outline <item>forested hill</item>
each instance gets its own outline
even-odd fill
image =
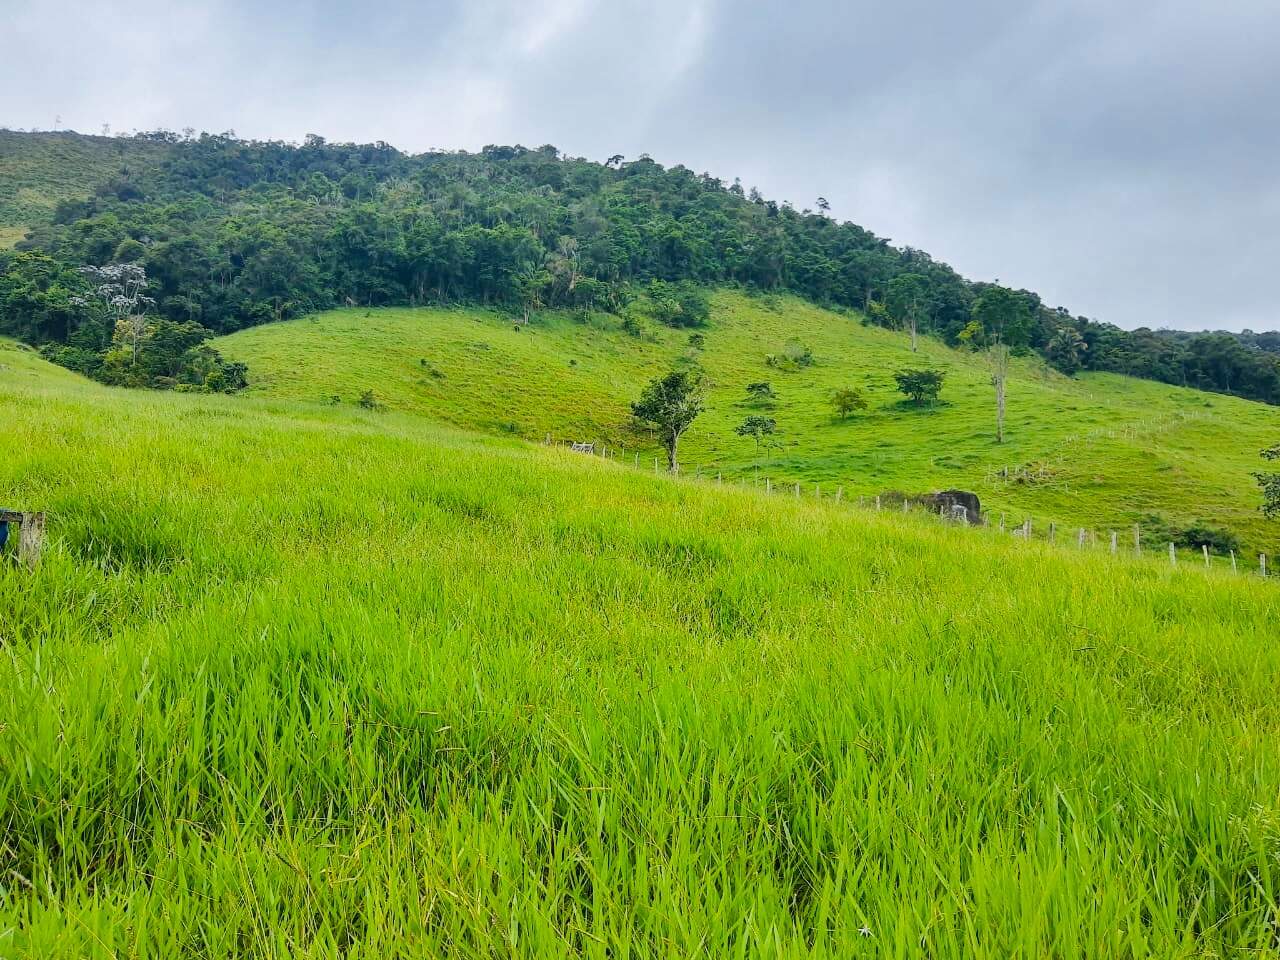
[[[241,383],[243,371],[229,369],[201,342],[204,337],[337,305],[381,305],[461,301],[505,305],[526,317],[545,307],[616,312],[637,308],[674,325],[698,325],[706,304],[695,285],[734,284],[765,290],[790,290],[820,304],[862,310],[869,322],[907,327],[961,346],[974,334],[972,306],[985,290],[919,250],[895,247],[856,224],[833,220],[820,199],[804,212],[687,168],[616,156],[603,163],[563,156],[556,148],[486,147],[482,152],[408,155],[385,144],[331,144],[311,136],[300,146],[205,135],[193,139],[159,132],[138,138],[165,151],[159,162],[116,168],[87,197],[59,201],[50,222],[35,224],[17,253],[0,254],[0,331],[49,346],[47,355],[89,374],[117,382],[225,388]],[[1280,360],[1260,344],[1226,334],[1177,335],[1147,330],[1128,332],[1050,307],[1031,291],[1017,291],[1019,341],[1061,370],[1109,370],[1280,403]],[[80,267],[131,264],[134,288],[118,273],[86,278]],[[139,343],[169,344],[145,369],[139,366]],[[119,320],[144,308],[154,319],[122,334]]]
[[[51,222],[57,203],[62,200],[88,198],[101,183],[123,171],[132,174],[154,164],[169,153],[171,144],[151,138],[90,136],[66,132],[21,133],[0,129],[0,249],[21,239],[31,226]]]

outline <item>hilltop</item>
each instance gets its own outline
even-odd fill
[[[57,361],[107,382],[223,389],[241,378],[223,369],[207,384],[211,359],[199,339],[346,304],[367,306],[480,304],[526,315],[550,308],[623,317],[630,305],[647,296],[674,325],[690,325],[681,303],[690,285],[733,285],[760,292],[797,294],[820,306],[861,310],[878,325],[912,329],[952,346],[984,345],[1002,337],[1037,353],[1058,370],[1118,372],[1280,404],[1280,356],[1265,349],[1270,340],[1215,334],[1175,335],[1147,330],[1127,331],[1043,302],[1037,293],[967,279],[921,250],[895,246],[855,223],[829,217],[823,201],[814,212],[769,200],[754,189],[641,156],[595,162],[546,147],[489,146],[478,152],[404,153],[386,144],[332,144],[312,135],[301,145],[204,135],[191,139],[159,131],[138,139],[161,158],[108,177],[83,201],[65,203],[54,222],[37,224],[19,257],[0,257],[0,332],[46,346]],[[109,355],[127,348],[77,268],[123,263],[145,270],[156,323],[170,324],[149,340],[185,346],[169,356],[122,371]],[[1011,320],[998,334],[983,303],[1004,302]],[[32,139],[28,167],[49,170],[42,140]],[[27,135],[9,135],[4,146],[25,149]],[[53,189],[41,201],[53,208]]]
[[[912,354],[908,337],[784,296],[755,296],[726,291],[714,295],[706,327],[683,331],[652,323],[629,333],[616,318],[599,317],[589,322],[551,311],[519,330],[505,314],[475,309],[347,309],[255,328],[214,341],[221,353],[250,367],[250,395],[352,405],[368,390],[386,407],[462,427],[534,440],[586,440],[639,457],[647,470],[658,452],[653,437],[633,427],[628,406],[648,379],[675,365],[695,363],[707,373],[708,408],[682,445],[686,471],[734,478],[759,476],[868,498],[889,490],[916,493],[953,486],[975,490],[992,513],[1008,512],[1010,525],[1030,516],[1041,530],[1052,520],[1071,537],[1080,525],[1100,532],[1143,524],[1154,547],[1195,530],[1230,532],[1245,551],[1277,553],[1280,534],[1258,511],[1258,451],[1280,437],[1280,409],[1100,372],[1068,379],[1032,355],[1017,360],[1011,380],[1007,443],[995,444],[993,396],[983,358],[925,339]],[[931,367],[947,373],[941,404],[916,409],[897,391],[891,374],[904,367]],[[757,452],[752,440],[736,436],[733,428],[753,413],[777,420],[776,446]],[[844,386],[863,390],[871,409],[841,421],[830,406],[831,394]],[[792,341],[812,350],[813,365],[790,370],[766,364]],[[747,383],[769,382],[777,399],[761,404],[747,397]]]
[[[31,228],[51,223],[58,203],[62,201],[88,201],[97,188],[113,180],[128,179],[138,176],[147,168],[159,162],[169,149],[169,145],[142,138],[92,136],[68,132],[22,133],[0,129],[0,249],[15,243]]]
[[[51,542],[37,571],[0,561],[0,867],[0,954],[48,957],[790,956],[1085,957],[1267,954],[1275,944],[1280,649],[1273,643],[1280,594],[1261,579],[1029,543],[915,517],[667,477],[506,437],[484,437],[407,413],[259,396],[168,394],[102,387],[0,342],[0,487],[9,506],[47,509]],[[371,325],[459,323],[474,331],[455,353],[437,352],[451,390],[466,342],[486,342],[503,363],[540,344],[524,370],[561,357],[553,331],[521,332],[463,312],[405,317],[374,313]],[[612,337],[598,336],[578,355],[583,375],[603,384]],[[363,316],[321,316],[312,328],[349,354],[359,345],[340,330]],[[708,331],[708,351],[738,323],[722,316]],[[867,351],[902,347],[861,329]],[[579,387],[582,402],[605,398],[604,386]],[[718,300],[716,314],[760,308]],[[733,369],[708,358],[727,386]]]

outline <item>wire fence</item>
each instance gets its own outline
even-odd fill
[[[1038,541],[1065,549],[1105,554],[1116,557],[1166,558],[1169,565],[1272,577],[1267,553],[1245,556],[1230,548],[1226,553],[1212,552],[1206,543],[1197,550],[1180,548],[1174,542],[1148,540],[1140,524],[1100,530],[1089,526],[1060,526],[1055,522],[1036,522],[1032,517],[985,511],[971,517],[969,508],[944,494],[909,496],[896,493],[847,497],[842,484],[803,483],[796,481],[778,481],[767,475],[724,477],[722,472],[696,467],[690,471],[674,470],[674,475],[682,479],[755,489],[768,494],[823,501],[875,512],[894,511],[917,516],[928,516],[946,524],[978,530],[989,530],[1022,541]],[[594,441],[555,440],[548,434],[545,444],[647,470],[651,459],[653,473],[671,475],[664,458]]]

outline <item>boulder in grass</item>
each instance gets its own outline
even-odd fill
[[[937,512],[940,508],[949,517],[957,517],[962,515],[970,525],[979,525],[983,524],[980,499],[976,494],[968,491],[952,489],[937,492],[916,498],[919,503]],[[958,508],[964,508],[962,514]]]

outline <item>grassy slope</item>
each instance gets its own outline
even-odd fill
[[[156,161],[166,149],[165,145],[125,139],[90,136],[65,132],[23,133],[0,131],[0,246],[10,246],[20,240],[28,227],[49,221],[59,200],[88,197],[97,185],[115,175],[124,167],[136,168]]]
[[[1260,517],[1252,472],[1261,466],[1257,451],[1280,438],[1280,409],[1103,373],[1068,380],[1033,360],[1019,361],[1010,388],[1007,444],[993,443],[993,396],[982,360],[925,340],[914,358],[904,337],[786,298],[757,299],[718,293],[701,360],[711,377],[709,407],[684,444],[686,466],[742,476],[755,464],[752,442],[735,436],[732,428],[751,412],[776,417],[784,446],[764,469],[776,479],[843,485],[848,495],[873,495],[887,489],[918,491],[954,486],[975,490],[994,511],[1105,531],[1158,515],[1180,525],[1202,521],[1231,528],[1254,550],[1276,552],[1280,535]],[[687,352],[687,333],[658,328],[649,340],[636,340],[605,322],[593,329],[553,315],[523,333],[499,315],[469,310],[339,310],[316,317],[244,331],[218,342],[226,354],[250,363],[254,393],[312,401],[335,395],[350,403],[368,388],[393,408],[485,431],[512,431],[530,438],[594,439],[642,451],[650,465],[654,451],[648,438],[629,436],[627,403],[645,382]],[[944,407],[921,411],[902,406],[890,375],[896,368],[925,362],[948,371]],[[827,401],[833,389],[850,384],[866,390],[873,409],[844,423],[833,420]],[[781,372],[763,363],[793,336],[813,348],[818,365],[799,372]],[[746,383],[769,379],[781,397],[773,409],[757,410],[742,403]],[[1030,467],[1043,478],[1033,483],[1005,482],[997,474],[1003,466]]]
[[[0,562],[0,955],[43,957],[799,956],[1068,957],[1262,955],[1274,949],[1280,878],[1279,648],[1273,642],[1280,602],[1272,583],[1082,554],[909,518],[658,477],[560,451],[457,432],[414,417],[272,400],[131,393],[93,386],[9,346],[0,355],[0,501],[48,509],[52,543],[35,575]]]

